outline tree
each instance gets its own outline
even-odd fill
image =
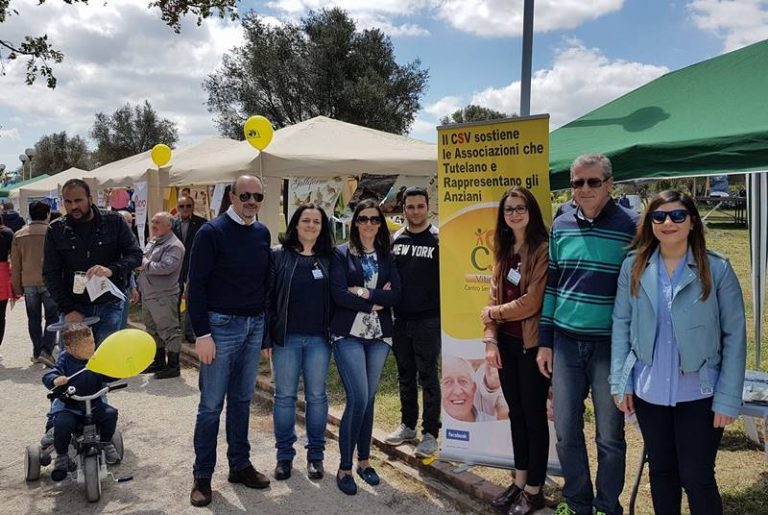
[[[402,135],[408,130],[420,105],[419,100],[427,85],[429,71],[422,69],[419,59],[401,66],[395,60],[391,39],[376,28],[357,32],[355,22],[340,8],[311,12],[300,24],[287,23],[273,28],[255,14],[246,15],[242,21],[246,43],[225,55],[220,67],[204,81],[203,86],[209,95],[207,104],[222,135],[243,140],[242,125],[250,115],[259,114],[266,116],[277,129],[320,115]]]
[[[73,167],[89,170],[92,168],[91,161],[91,155],[86,142],[80,135],[69,138],[65,130],[54,134],[42,136],[35,145],[35,155],[33,161],[33,176],[45,174],[52,175]]]
[[[441,125],[445,125],[456,124],[479,121],[483,121],[516,117],[516,114],[511,115],[478,105],[470,104],[465,107],[456,111],[450,116],[443,117],[440,121]]]
[[[15,42],[0,37],[0,75],[5,75],[4,65],[6,61],[14,60],[20,57],[27,57],[26,76],[26,83],[31,86],[38,77],[45,79],[49,88],[54,89],[57,81],[53,73],[52,64],[58,64],[62,62],[64,57],[63,53],[52,46],[48,39],[47,33],[41,36],[26,35],[23,41]],[[195,17],[199,26],[204,19],[215,14],[222,18],[226,17],[237,19],[236,5],[238,0],[154,0],[149,2],[149,8],[156,7],[160,9],[162,20],[176,32],[180,32],[180,19],[189,13]],[[5,23],[8,18],[19,15],[18,11],[10,6],[11,0],[0,0],[0,24]],[[87,4],[89,0],[62,0],[69,5],[80,3]],[[46,0],[37,0],[38,5],[44,4]]]
[[[175,123],[167,119],[160,119],[149,102],[145,100],[143,104],[132,106],[127,103],[109,116],[101,112],[96,113],[93,127],[90,134],[97,144],[94,156],[97,166],[102,165],[149,150],[156,144],[161,143],[173,147],[178,140],[178,131]]]

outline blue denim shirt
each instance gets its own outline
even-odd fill
[[[689,256],[679,282],[674,287],[670,313],[680,361],[679,370],[684,373],[697,372],[703,391],[714,390],[713,411],[728,416],[737,416],[741,405],[746,355],[746,328],[743,295],[737,278],[727,258],[707,250],[712,286],[710,295],[702,300],[702,286],[699,280],[695,261]],[[632,372],[637,361],[653,365],[658,312],[658,248],[648,261],[640,280],[637,296],[630,295],[630,277],[636,254],[632,253],[624,260],[619,277],[618,287],[613,313],[611,368],[610,384],[612,394],[621,395],[633,392]],[[715,385],[711,381],[710,368],[721,369]]]
[[[649,365],[641,361],[636,362],[633,370],[635,394],[645,401],[653,404],[665,406],[674,406],[678,403],[697,400],[712,396],[712,391],[702,392],[701,383],[698,373],[692,372],[684,373],[680,371],[680,360],[678,344],[673,328],[672,311],[673,292],[680,283],[689,261],[694,260],[689,248],[687,259],[681,259],[671,276],[668,275],[660,252],[657,259],[658,275],[658,299],[657,304],[659,311],[657,317],[655,347],[652,364]],[[716,384],[720,369],[707,367],[710,377],[710,384]]]

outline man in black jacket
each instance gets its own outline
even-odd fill
[[[208,220],[204,218],[194,214],[194,200],[188,196],[181,196],[177,202],[177,211],[178,215],[173,224],[173,231],[177,238],[184,244],[185,252],[179,277],[179,303],[184,292],[188,274],[191,247],[198,229]],[[195,338],[187,311],[184,318],[184,336],[186,341],[190,343],[195,343]]]
[[[70,179],[62,187],[63,201],[67,214],[51,223],[45,239],[43,274],[45,284],[67,322],[79,322],[87,317],[96,316],[101,319],[92,328],[97,345],[120,328],[123,302],[122,293],[126,289],[128,273],[142,264],[142,252],[122,216],[115,212],[101,211],[93,204],[90,189],[87,183],[79,179]],[[92,300],[88,294],[85,282],[95,277],[107,277],[116,287],[115,294],[108,291]]]

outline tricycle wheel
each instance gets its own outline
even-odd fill
[[[41,468],[40,455],[40,449],[39,445],[31,445],[26,448],[25,455],[25,464],[24,468],[26,481],[39,481]]]
[[[101,487],[99,475],[99,467],[97,454],[85,457],[83,470],[85,482],[86,497],[89,502],[96,502],[100,499],[101,491]]]

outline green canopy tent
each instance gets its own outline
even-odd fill
[[[714,174],[718,173],[768,170],[768,39],[667,74],[553,131],[550,136],[550,183],[553,190],[569,187],[570,164],[577,155],[599,152],[611,158],[616,181],[624,180]],[[759,369],[762,332],[762,320],[768,264],[768,173],[749,174],[748,195],[752,264],[753,306],[756,344],[756,362]]]
[[[0,198],[8,198],[11,190],[31,184],[43,179],[50,177],[48,174],[44,174],[24,181],[17,182],[0,189]]]
[[[607,155],[612,161],[616,180],[621,180],[742,171],[764,170],[768,168],[768,40],[746,47],[667,74],[553,131],[550,136],[550,181],[552,189],[568,188],[570,163],[578,155],[597,152]]]

